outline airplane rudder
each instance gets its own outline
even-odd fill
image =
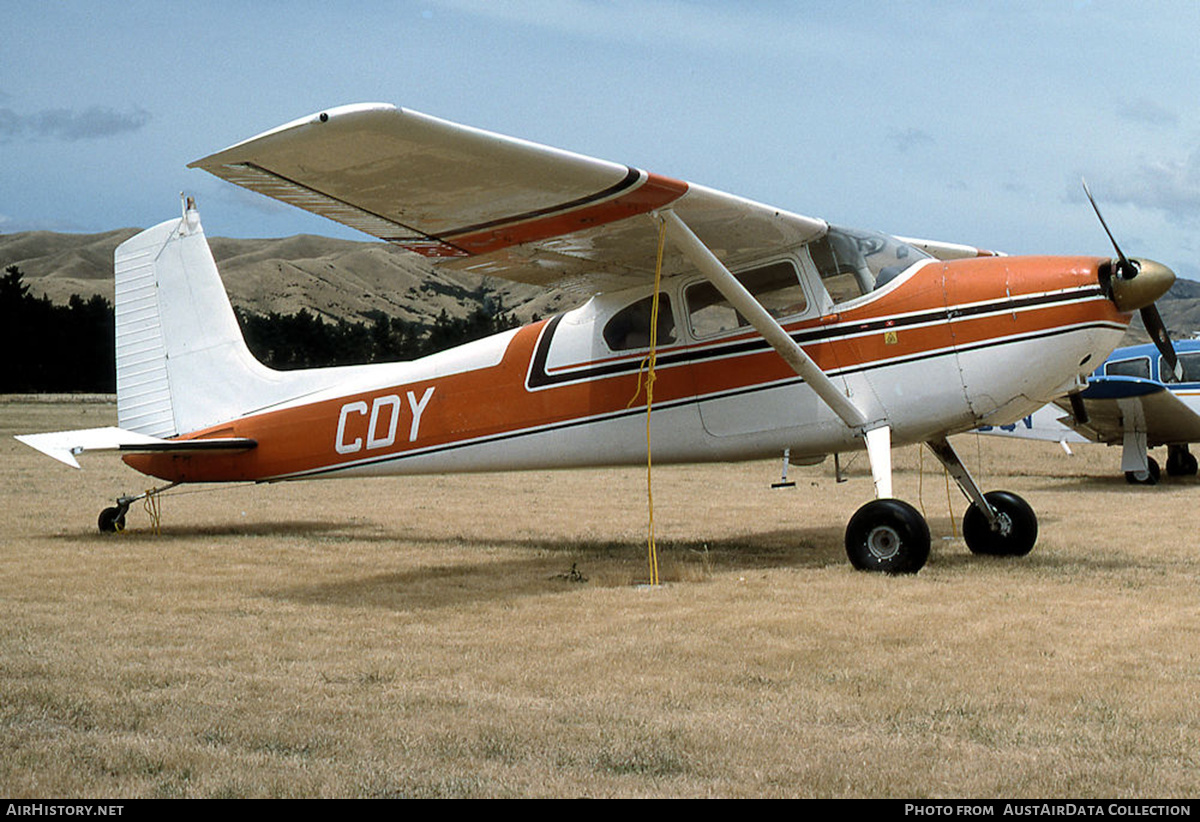
[[[167,437],[176,434],[167,367],[166,346],[159,309],[156,264],[159,255],[180,221],[170,220],[142,232],[117,247],[114,257],[115,297],[115,333],[118,421],[121,428],[153,436]]]
[[[249,353],[195,208],[190,201],[183,215],[147,230],[118,247],[116,254],[118,419],[123,428],[164,438],[233,419],[262,397],[271,382],[269,372]]]

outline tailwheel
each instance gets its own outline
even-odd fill
[[[962,522],[964,538],[970,551],[975,554],[1001,556],[1024,556],[1031,551],[1037,539],[1038,527],[1036,515],[1026,501],[1016,494],[1004,491],[992,491],[983,496],[996,513],[996,523],[989,523],[987,516],[974,503],[967,509]]]
[[[158,503],[158,498],[160,494],[178,485],[178,482],[171,482],[166,485],[148,490],[140,494],[117,497],[115,506],[107,507],[101,511],[98,520],[98,527],[101,533],[112,533],[124,531],[126,515],[131,505],[135,502],[142,500],[146,500],[146,509],[150,516],[153,528],[158,532],[160,517]]]
[[[891,574],[910,574],[918,572],[926,563],[930,552],[930,533],[924,517],[911,505],[901,500],[887,498],[874,500],[862,506],[853,516],[847,526],[845,537],[847,554],[852,565],[859,570],[881,572]]]
[[[1137,485],[1154,485],[1158,483],[1161,475],[1161,470],[1159,464],[1152,456],[1148,460],[1148,471],[1126,471],[1125,476],[1127,483]]]
[[[101,533],[115,533],[124,531],[125,527],[125,516],[128,509],[128,505],[118,505],[103,509],[100,513],[98,520],[98,528]]]

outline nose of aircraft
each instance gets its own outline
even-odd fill
[[[1151,305],[1169,290],[1175,281],[1176,275],[1169,267],[1149,259],[1130,259],[1129,262],[1132,272],[1121,272],[1112,277],[1110,285],[1113,302],[1121,312],[1133,312]],[[1119,262],[1116,267],[1121,268]]]
[[[1145,328],[1162,355],[1168,367],[1177,380],[1182,378],[1179,362],[1168,332],[1156,306],[1155,301],[1169,290],[1177,278],[1172,270],[1163,264],[1150,260],[1127,259],[1123,255],[1108,266],[1107,283],[1108,292],[1116,307],[1123,312],[1139,311]],[[1102,281],[1106,278],[1102,269]]]
[[[1131,260],[1124,255],[1107,225],[1085,181],[1083,181],[1084,191],[1098,219],[1116,251],[1117,257],[1110,265],[1101,269],[1101,281],[1118,309],[1126,312],[1139,311],[1145,327],[1177,380],[1182,378],[1181,369],[1169,335],[1155,304],[1155,300],[1167,292],[1175,281],[1175,274],[1166,266],[1151,260]]]

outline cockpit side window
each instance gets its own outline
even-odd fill
[[[807,301],[800,285],[796,268],[790,261],[781,261],[740,272],[734,275],[773,317],[778,319],[803,313],[807,307]],[[747,321],[733,308],[715,286],[708,282],[699,282],[688,287],[685,292],[689,323],[694,338],[704,338],[749,325]]]
[[[1200,352],[1178,353],[1177,357],[1182,373],[1181,382],[1191,383],[1200,381]],[[1160,377],[1163,382],[1173,381],[1173,375],[1170,367],[1160,356],[1158,365]]]
[[[833,302],[841,303],[866,294],[886,284],[915,263],[930,257],[913,246],[889,236],[873,232],[830,227],[826,234],[806,246],[811,257]]]
[[[866,266],[865,261],[852,244],[847,242],[845,237],[832,231],[809,245],[810,254],[833,301],[839,303],[854,299],[874,289],[874,280]]]
[[[653,303],[653,294],[635,302],[616,313],[604,326],[603,337],[610,350],[621,351],[649,348],[650,344],[650,334]],[[673,343],[676,339],[675,325],[669,297],[665,294],[660,294],[657,330],[657,341],[659,345]]]
[[[1150,359],[1145,356],[1110,362],[1105,365],[1104,373],[1108,376],[1121,376],[1134,377],[1146,379],[1150,378]]]

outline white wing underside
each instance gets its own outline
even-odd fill
[[[475,129],[382,103],[340,107],[286,124],[190,164],[229,181],[334,220],[446,265],[513,281],[596,292],[651,282],[655,271],[658,229],[648,215],[657,209],[671,207],[728,266],[808,242],[828,229],[825,222],[629,167]],[[683,269],[682,259],[670,253],[664,261],[664,275]]]

